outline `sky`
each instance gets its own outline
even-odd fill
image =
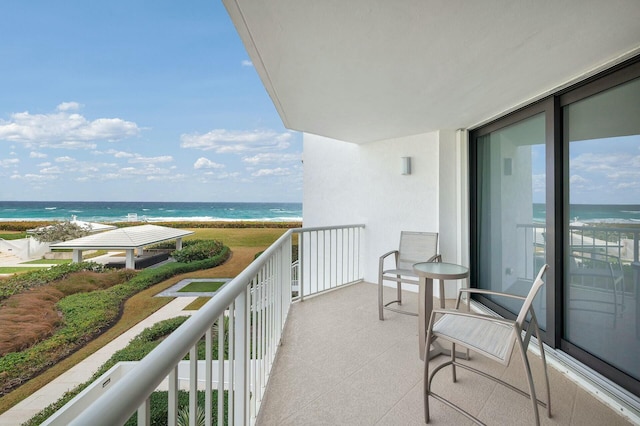
[[[0,201],[250,201],[300,202],[302,198],[302,134],[285,129],[244,48],[221,0],[70,1],[72,0],[3,2],[0,30]]]

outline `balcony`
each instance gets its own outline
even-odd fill
[[[363,225],[339,227],[290,230],[177,331],[169,337],[141,362],[120,377],[104,377],[99,380],[97,395],[84,402],[80,395],[48,420],[48,424],[106,425],[121,424],[137,413],[138,425],[149,424],[149,396],[160,384],[168,390],[168,424],[176,425],[178,388],[189,390],[191,418],[195,418],[197,390],[205,390],[206,424],[423,424],[422,401],[422,364],[418,356],[417,318],[390,313],[384,322],[377,319],[377,286],[362,281],[362,248]],[[450,383],[444,373],[436,384],[444,395],[464,405],[471,413],[492,424],[531,424],[529,401],[485,380],[460,371],[458,384]],[[553,419],[542,416],[543,424],[624,425],[627,420],[570,380],[558,369],[550,368]],[[432,422],[442,424],[468,424],[467,420],[434,401],[432,411]],[[485,366],[523,389],[524,382],[517,356],[508,369],[491,364]],[[196,345],[203,338],[209,349],[216,343],[222,359],[213,359],[211,349],[206,350],[204,362],[198,363]],[[182,382],[178,367],[186,354],[190,354],[188,380]],[[406,293],[407,309],[417,309],[417,294]],[[300,261],[292,271],[292,246],[296,239]],[[540,373],[539,364],[533,361],[534,374]],[[217,407],[217,419],[210,414],[215,403]],[[430,361],[437,365],[443,358]],[[472,357],[472,362],[485,363]]]

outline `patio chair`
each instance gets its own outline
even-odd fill
[[[613,328],[616,328],[617,318],[622,316],[625,308],[624,301],[624,274],[621,262],[619,257],[600,252],[573,251],[569,257],[570,261],[569,266],[570,282],[568,299],[570,310],[607,314],[611,314],[613,319]]]
[[[433,397],[477,423],[482,424],[479,420],[457,405],[432,391],[433,377],[440,371],[451,364],[452,370],[452,380],[456,383],[456,368],[459,367],[495,381],[532,400],[535,424],[539,425],[538,403],[547,409],[547,416],[551,418],[550,392],[544,348],[532,302],[543,284],[542,277],[549,265],[544,265],[540,270],[529,292],[526,297],[474,288],[464,288],[459,290],[455,310],[434,309],[431,316],[425,344],[426,348],[424,375],[424,407],[426,424],[430,421],[429,397]],[[485,372],[472,367],[467,363],[463,364],[456,359],[456,344],[471,350],[472,354],[481,355],[508,366],[516,342],[520,351],[529,388],[528,393]],[[470,312],[470,297],[472,293],[513,298],[524,300],[516,320],[508,320],[494,316]],[[538,340],[546,388],[546,403],[537,400],[527,349],[533,332]],[[436,339],[449,341],[451,345],[451,359],[438,366],[429,374],[429,354],[431,343]],[[462,293],[468,293],[465,310],[459,309]],[[528,318],[529,323],[525,333],[522,335]]]
[[[384,320],[383,310],[385,309],[404,314],[418,316],[418,312],[412,312],[388,306],[392,304],[402,305],[402,283],[419,284],[419,277],[414,273],[412,268],[415,263],[424,262],[441,262],[441,256],[437,253],[438,233],[428,232],[417,232],[401,231],[399,249],[387,252],[379,258],[378,297],[379,319]],[[394,281],[397,285],[397,299],[386,303],[384,301],[384,281]],[[385,259],[393,254],[395,259],[395,264],[393,269],[385,269]],[[440,280],[441,307],[444,307],[444,282]]]

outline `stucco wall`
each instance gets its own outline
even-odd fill
[[[357,145],[308,134],[304,134],[304,184],[303,217],[305,227],[358,223],[366,224],[364,248],[365,280],[372,282],[377,282],[378,259],[381,254],[397,247],[401,230],[427,231],[440,232],[440,251],[445,261],[459,262],[460,238],[458,213],[460,189],[458,146],[455,131],[441,131],[361,145]],[[401,157],[411,157],[413,172],[409,175],[401,175]]]

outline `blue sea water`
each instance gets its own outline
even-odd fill
[[[571,222],[577,220],[584,223],[633,223],[640,224],[640,205],[603,205],[581,204],[573,204],[569,206],[569,217]],[[534,222],[545,222],[545,204],[533,204],[533,214]]]
[[[71,220],[74,215],[78,220],[98,222],[120,222],[127,221],[130,215],[136,215],[138,220],[151,222],[170,221],[302,221],[302,203],[242,203],[184,202],[107,202],[37,201],[0,201],[0,221],[37,220]]]

